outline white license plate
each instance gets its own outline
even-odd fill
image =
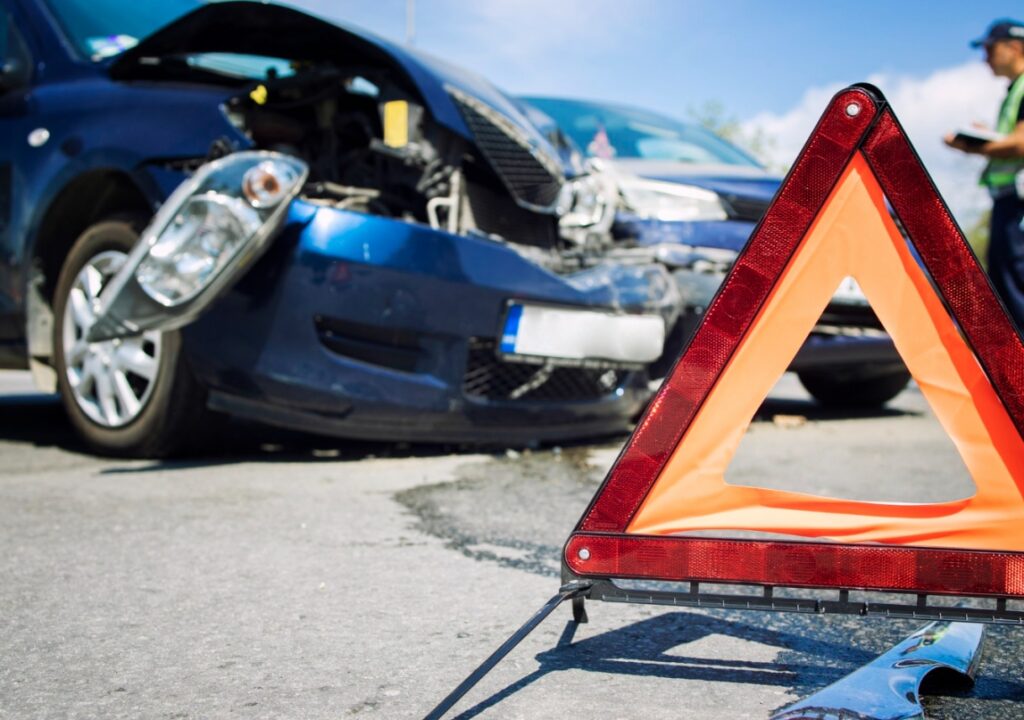
[[[627,315],[593,310],[571,309],[516,303],[510,303],[500,343],[501,353],[528,359],[581,362],[597,361],[639,364],[652,362],[662,355],[665,338],[665,322],[658,315]]]

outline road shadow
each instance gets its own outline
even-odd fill
[[[885,406],[873,408],[840,408],[823,406],[812,400],[777,398],[768,397],[763,402],[754,416],[753,422],[773,422],[779,416],[787,416],[802,417],[809,421],[840,421],[858,419],[871,419],[909,417],[920,417],[922,412],[901,407]]]
[[[378,458],[434,457],[457,454],[502,453],[509,449],[515,450],[560,447],[580,447],[626,441],[626,434],[587,438],[571,441],[500,446],[493,443],[417,443],[353,440],[298,432],[255,423],[224,418],[213,427],[209,437],[197,448],[178,458],[156,461],[150,467],[111,468],[103,472],[144,472],[148,470],[186,469],[243,462],[331,462]],[[0,395],[0,440],[56,448],[78,454],[96,454],[76,434],[66,416],[57,396],[42,394]],[[761,405],[754,418],[754,422],[778,422],[780,417],[796,417],[808,421],[831,421],[908,416],[919,414],[909,410],[889,407],[870,410],[846,410],[825,408],[811,400],[768,397]]]
[[[0,441],[5,441],[29,444],[39,447],[55,447],[74,453],[89,453],[88,449],[75,433],[70,424],[57,396],[44,394],[21,394],[17,395],[0,395]]]
[[[305,433],[239,420],[218,418],[202,445],[179,457],[152,461],[150,465],[139,466],[136,461],[125,467],[112,467],[99,471],[104,474],[138,473],[207,467],[245,462],[333,462],[380,458],[425,458],[459,454],[504,454],[509,448],[492,444],[415,443],[354,440]],[[71,453],[91,455],[97,454],[75,432],[57,396],[41,394],[0,395],[0,442],[14,442],[41,448],[55,448]],[[596,442],[624,441],[625,435],[560,443],[537,443],[534,448],[587,446]],[[524,450],[522,445],[512,445],[513,449]]]
[[[807,618],[784,614],[773,615],[732,613],[714,616],[684,611],[662,614],[574,643],[578,625],[568,621],[556,646],[535,656],[540,667],[456,715],[456,720],[470,720],[549,674],[569,670],[631,676],[640,676],[782,688],[799,697],[810,696],[872,661],[916,627],[910,624],[905,631],[891,628],[892,644],[866,649],[855,647],[857,633],[850,633],[848,625],[838,623],[833,627],[809,626]],[[1007,676],[999,667],[986,674],[984,663],[973,689],[957,686],[922,686],[930,695],[924,699],[927,707],[938,713],[928,717],[1016,717],[1024,688],[1016,676]],[[779,652],[774,661],[751,661],[717,652],[714,658],[687,655],[681,646],[712,636],[724,636],[777,648]],[[758,617],[768,622],[750,623],[745,617]],[[771,711],[775,713],[794,702],[789,700]]]
[[[874,659],[876,654],[845,645],[737,620],[688,612],[671,612],[640,621],[578,642],[572,642],[578,626],[569,620],[555,648],[535,656],[540,666],[534,671],[479,702],[456,716],[457,720],[470,720],[548,674],[569,670],[610,674],[776,687],[799,691],[806,677],[812,676],[824,686],[838,680],[856,668]],[[764,662],[725,657],[712,658],[686,655],[679,646],[713,636],[725,636],[775,647],[781,652],[799,648],[802,659],[793,658],[788,662]]]
[[[223,462],[231,462],[261,458],[293,461],[306,457],[313,460],[345,458],[354,459],[387,453],[415,453],[415,449],[392,443],[368,443],[346,442],[280,430],[269,427],[225,420],[217,425],[215,438],[186,457],[155,463],[162,467],[173,466],[188,467]],[[93,450],[77,436],[57,395],[36,394],[0,395],[0,441],[21,443],[43,448],[55,448],[76,454],[96,454]],[[140,468],[134,467],[123,471],[139,472]]]

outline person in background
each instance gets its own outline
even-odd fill
[[[995,21],[990,27],[986,36],[971,43],[973,47],[984,48],[986,62],[997,77],[1005,77],[1010,81],[1009,90],[999,112],[996,130],[1002,137],[984,142],[972,142],[960,135],[949,134],[944,139],[947,145],[964,152],[983,155],[989,159],[980,181],[989,191],[993,199],[988,256],[988,271],[994,287],[1016,323],[1019,330],[1024,327],[1024,214],[1024,102],[1024,22],[1004,19]]]

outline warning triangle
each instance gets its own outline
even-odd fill
[[[563,558],[570,573],[582,578],[632,578],[1024,597],[1024,427],[1024,345],[882,94],[874,86],[856,85],[835,96],[683,353],[566,544]],[[726,470],[754,413],[818,320],[840,282],[849,275],[856,279],[962,458],[977,488],[973,497],[949,502],[906,504],[855,501],[725,483]],[[801,537],[794,541],[727,539],[685,534],[707,530],[773,533]],[[906,238],[893,220],[889,206],[902,223]]]

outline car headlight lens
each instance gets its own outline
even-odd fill
[[[148,254],[136,271],[136,279],[148,295],[165,306],[171,306],[185,302],[196,296],[236,253],[245,240],[256,232],[262,224],[256,210],[240,200],[211,193],[206,195],[190,198],[149,250]]]
[[[663,221],[698,221],[725,220],[728,216],[722,201],[716,193],[696,186],[635,178],[619,178],[619,189],[626,207],[643,219],[653,219]]]
[[[607,233],[614,221],[616,189],[613,178],[598,171],[564,183],[556,206],[559,217],[560,234],[563,238],[582,245],[590,237]]]
[[[186,304],[212,285],[236,256],[257,240],[271,233],[282,220],[286,204],[298,192],[308,173],[307,166],[298,159],[274,153],[248,152],[228,156],[207,166],[171,196],[143,237],[144,253],[135,270],[135,279],[144,292],[153,300],[168,308]]]

